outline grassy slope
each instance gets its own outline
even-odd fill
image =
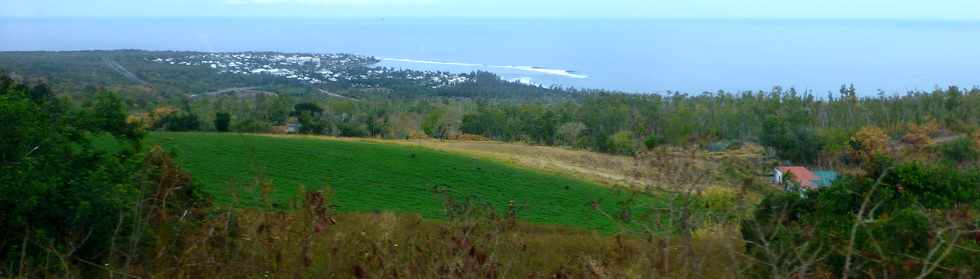
[[[233,185],[246,185],[258,174],[263,174],[277,186],[271,199],[283,203],[292,198],[299,187],[318,189],[328,183],[336,195],[333,201],[341,212],[369,212],[374,211],[417,212],[428,218],[444,217],[442,196],[432,191],[435,186],[450,188],[459,197],[472,195],[503,209],[512,200],[518,204],[528,204],[521,217],[531,222],[567,225],[585,228],[607,230],[614,228],[613,222],[590,208],[590,202],[597,199],[606,212],[616,212],[616,202],[627,199],[630,194],[608,189],[589,182],[509,166],[501,163],[475,159],[446,152],[416,147],[374,143],[331,141],[297,138],[280,138],[246,135],[194,133],[154,133],[149,138],[149,143],[157,143],[177,153],[177,160],[194,175],[196,181],[205,185],[205,189],[216,196],[218,202],[230,203]],[[241,199],[248,205],[257,205],[258,195],[255,190],[246,190]],[[642,202],[653,202],[650,198],[642,197]]]
[[[495,161],[520,168],[532,169],[553,174],[580,179],[612,187],[624,187],[644,191],[650,184],[669,189],[673,186],[674,174],[643,161],[637,161],[636,156],[614,155],[560,147],[488,141],[418,139],[407,140],[391,139],[357,138],[307,135],[287,135],[261,134],[270,137],[297,137],[326,140],[394,144],[428,148],[476,158]],[[668,156],[679,158],[696,156],[695,167],[708,176],[701,187],[737,188],[743,181],[721,171],[720,162],[731,159],[744,161],[748,163],[764,161],[762,147],[748,144],[739,149],[716,152],[707,152],[699,150],[693,156],[689,149],[671,148],[666,150]],[[646,160],[658,160],[659,155],[647,153],[638,156]],[[761,179],[765,180],[769,177],[764,175]]]

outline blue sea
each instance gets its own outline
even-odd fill
[[[215,51],[342,52],[375,56],[383,60],[379,65],[400,68],[465,72],[480,70],[496,72],[506,79],[536,84],[584,88],[598,88],[644,93],[764,90],[779,86],[812,92],[820,97],[835,91],[843,84],[854,84],[862,95],[893,94],[953,85],[972,87],[980,85],[980,22],[966,21],[808,20],[678,20],[634,19],[382,18],[332,19],[233,18],[202,19],[24,19],[0,18],[0,51],[126,49]]]

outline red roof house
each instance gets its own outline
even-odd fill
[[[787,174],[789,174],[792,180],[800,185],[800,187],[807,189],[813,189],[818,187],[814,181],[819,180],[819,177],[805,167],[797,166],[784,166],[776,168],[774,176],[774,182],[778,184],[782,184]]]

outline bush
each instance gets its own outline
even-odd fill
[[[610,151],[614,153],[619,154],[631,155],[635,151],[634,147],[633,136],[631,132],[627,131],[620,131],[610,136],[608,140],[608,144]]]
[[[644,141],[644,146],[649,150],[651,150],[657,147],[666,143],[666,140],[662,137],[659,136],[655,134],[650,134]]]
[[[948,143],[943,144],[939,148],[945,159],[957,163],[965,163],[977,161],[980,156],[980,152],[978,152],[977,144],[972,139],[966,138],[961,138]]]

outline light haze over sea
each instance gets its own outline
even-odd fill
[[[902,93],[912,89],[929,90],[950,85],[972,87],[980,85],[980,21],[848,20],[734,20],[443,18],[272,19],[266,18],[66,19],[2,18],[0,22],[0,51],[128,49],[215,51],[341,52],[375,56],[384,60],[380,65],[389,67],[462,72],[481,70],[496,72],[504,78],[540,84],[662,93],[668,90],[683,92],[765,90],[777,85],[811,91],[819,97],[852,82],[863,96],[876,95],[880,89],[889,94]]]

